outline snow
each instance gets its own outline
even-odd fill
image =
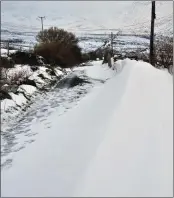
[[[33,93],[37,91],[37,88],[33,86],[29,85],[20,85],[17,91],[20,92],[24,93],[28,96],[32,96]]]
[[[7,56],[8,50],[3,48],[2,47],[0,51],[1,55],[2,56]],[[9,54],[15,53],[17,50],[9,50]]]
[[[20,65],[16,64],[14,67],[14,68],[9,69],[8,74],[8,78],[10,78],[14,76],[15,75],[16,75],[20,74],[22,79],[23,78],[30,76],[32,73],[31,69],[29,65]]]
[[[57,76],[61,76],[65,74],[58,68],[55,68],[55,71]]]
[[[110,79],[104,84],[93,88],[89,94],[79,102],[79,104],[58,118],[56,111],[46,118],[51,124],[50,129],[46,128],[41,124],[31,126],[32,131],[41,131],[38,135],[36,140],[24,149],[17,152],[13,157],[13,161],[12,166],[8,169],[3,168],[1,171],[1,188],[2,196],[19,196],[23,197],[38,196],[49,196],[53,197],[64,196],[90,196],[139,197],[153,196],[158,197],[167,197],[172,196],[173,192],[173,101],[173,77],[166,71],[158,70],[147,63],[127,59],[115,63],[114,70],[108,68],[99,61],[93,62],[94,66],[90,67],[78,68],[80,72],[83,69],[89,77],[97,79]]]
[[[71,72],[71,69],[69,68],[65,68],[66,73],[67,72]]]
[[[97,41],[89,40],[91,41],[88,40],[86,41],[80,41],[79,43],[79,47],[83,49],[84,52],[88,52],[96,49],[102,46],[103,44],[103,42],[101,41]]]
[[[92,77],[90,78],[96,79],[107,80],[109,78],[114,76],[116,74],[113,71],[108,68],[106,64],[102,65],[101,66],[101,61],[95,61],[95,65],[97,66],[93,67],[89,67],[87,66],[85,67],[87,76]]]
[[[24,95],[20,93],[21,94],[17,94],[19,95],[10,92],[9,95],[11,95],[12,98],[15,103],[19,106],[25,105],[27,101],[27,100],[24,96]]]
[[[5,112],[16,106],[16,103],[12,100],[9,99],[5,99],[1,101],[1,113]]]
[[[39,67],[39,70],[35,72],[37,74],[35,75],[43,74],[44,78],[51,80],[52,80],[52,78],[46,71],[47,68],[45,67]]]
[[[33,73],[29,78],[29,80],[34,80],[38,87],[42,87],[43,86],[47,83],[46,80],[52,80],[52,78],[45,70],[47,69],[43,67],[40,67],[39,70],[38,70],[34,72]],[[40,77],[39,76],[41,73],[45,79],[43,79]]]

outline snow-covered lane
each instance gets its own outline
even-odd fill
[[[4,119],[2,124],[1,139],[1,167],[11,166],[14,156],[20,150],[24,148],[29,144],[35,141],[38,137],[34,137],[39,133],[43,133],[38,129],[42,126],[44,130],[48,130],[51,126],[51,120],[49,120],[49,116],[56,111],[56,117],[60,116],[65,113],[74,106],[77,105],[81,98],[83,98],[90,90],[94,85],[94,83],[84,83],[83,86],[79,85],[72,88],[65,87],[61,90],[58,85],[53,89],[46,93],[40,94],[33,99],[36,100],[32,102],[25,112],[21,112],[15,119],[7,119],[9,120]],[[78,70],[74,72],[80,77],[81,75],[84,79],[85,72],[84,74],[84,68],[79,74]],[[95,85],[102,84],[99,82],[95,82]]]
[[[112,78],[103,85],[94,87],[91,92],[82,99],[79,104],[66,113],[59,117],[56,116],[56,112],[52,113],[48,119],[51,123],[51,128],[45,130],[43,126],[38,126],[38,130],[45,132],[39,133],[35,142],[16,154],[11,168],[3,170],[1,174],[2,187],[1,185],[2,196],[107,196],[172,196],[173,155],[172,151],[173,141],[173,84],[172,77],[167,72],[158,70],[146,63],[125,60],[116,63],[121,70],[116,74],[111,70],[105,70],[105,75],[99,64],[95,67],[91,67],[86,71],[90,77],[103,79]]]
[[[46,131],[50,131],[53,123],[51,115],[53,114],[57,118],[67,112],[72,108],[79,103],[82,98],[94,87],[101,86],[109,78],[114,75],[113,71],[110,71],[107,66],[101,68],[101,61],[95,61],[95,67],[83,67],[74,69],[73,73],[69,75],[70,77],[76,75],[82,79],[89,81],[91,83],[83,83],[83,85],[78,85],[69,89],[66,85],[61,88],[62,85],[57,84],[57,86],[46,94],[38,94],[34,99],[26,111],[20,113],[20,115],[16,116],[15,119],[10,119],[10,114],[8,120],[3,120],[2,126],[1,137],[1,167],[9,167],[13,164],[13,160],[17,153],[22,149],[26,148],[27,145],[32,143],[37,139],[37,135],[42,134]],[[98,67],[100,70],[100,76],[98,76]],[[68,82],[64,81],[63,84]],[[42,128],[42,130],[39,129]]]
[[[155,197],[170,197],[173,193],[173,107],[173,87],[172,76],[166,72],[155,69],[145,63],[140,64],[135,61],[131,61],[129,64],[130,69],[127,82],[125,80],[121,86],[121,90],[126,82],[126,89],[120,101],[117,109],[115,109],[115,105],[112,100],[113,107],[115,110],[108,123],[105,137],[97,149],[94,159],[91,162],[85,174],[85,176],[79,183],[75,196],[95,196],[126,197],[130,196],[135,197],[146,197],[150,196]],[[117,78],[113,78],[108,84],[108,86],[112,84],[117,85],[118,81],[121,81]],[[120,76],[122,78],[126,77],[126,69]],[[112,98],[118,98],[114,91],[113,92]]]

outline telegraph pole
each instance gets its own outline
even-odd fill
[[[111,48],[112,52],[111,56],[113,56],[113,33],[111,31]]]
[[[41,19],[42,31],[43,33],[43,19],[45,19],[45,15],[44,17],[37,17]]]
[[[154,63],[155,59],[154,61],[154,22],[156,17],[155,10],[155,1],[152,1],[152,5],[151,16],[151,27],[150,42],[150,55],[149,60],[150,64],[154,65],[155,61]]]

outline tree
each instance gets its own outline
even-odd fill
[[[66,31],[62,29],[58,29],[57,27],[52,27],[48,29],[46,29],[42,32],[41,30],[36,37],[36,40],[40,43],[50,43],[54,42],[59,43],[63,43],[67,45],[67,44],[76,45],[77,45],[78,41],[78,40],[73,33],[69,32]]]
[[[71,67],[77,64],[81,63],[82,59],[81,49],[78,45],[78,40],[74,34],[70,32],[68,32],[62,29],[59,29],[55,27],[51,27],[51,28],[45,30],[38,33],[36,37],[36,39],[39,43],[36,45],[34,50],[36,54],[41,56],[45,58],[48,64],[53,65],[51,66]]]

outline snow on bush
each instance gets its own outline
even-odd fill
[[[23,65],[15,65],[15,67],[9,70],[7,77],[7,83],[9,84],[13,84],[15,81],[15,83],[17,82],[21,82],[25,80],[27,78],[32,75],[33,72],[32,71],[30,68],[31,67],[27,65],[21,66]]]

